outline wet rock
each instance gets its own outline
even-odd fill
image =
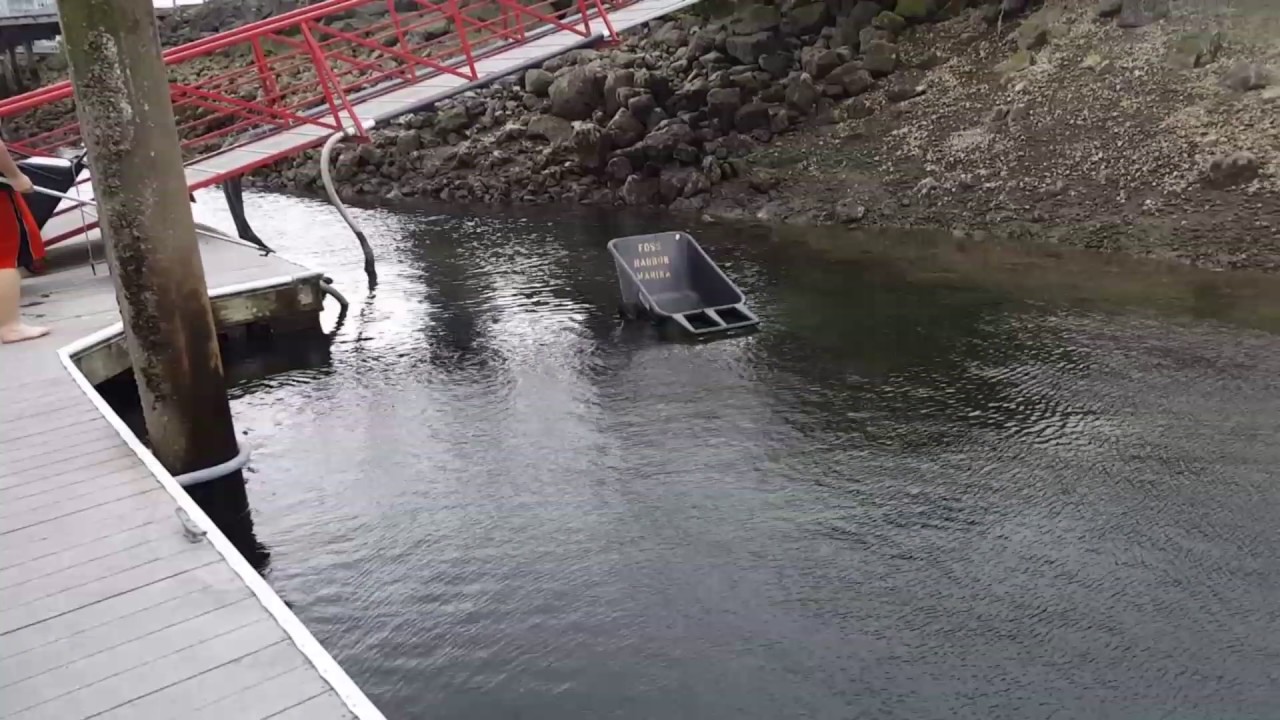
[[[1238,92],[1246,92],[1268,88],[1274,81],[1274,75],[1268,68],[1258,63],[1246,62],[1240,62],[1231,68],[1221,79],[1222,85]]]
[[[834,50],[819,48],[805,48],[801,53],[801,66],[802,70],[816,80],[824,78],[832,71],[842,64],[839,54]]]
[[[907,25],[907,21],[904,17],[893,12],[885,11],[878,14],[874,19],[872,23],[873,27],[884,30],[891,33],[900,33]]]
[[[1105,18],[1111,18],[1119,15],[1123,7],[1123,0],[1100,0],[1095,12],[1098,17]]]
[[[397,155],[405,157],[421,148],[421,140],[417,132],[412,130],[400,132],[396,139],[396,149]]]
[[[929,19],[937,10],[937,0],[897,0],[894,13],[909,21],[919,22]]]
[[[760,102],[754,102],[740,108],[735,115],[734,124],[738,132],[749,133],[758,129],[770,127],[770,106]]]
[[[592,114],[603,102],[603,82],[601,77],[590,69],[578,67],[569,70],[558,76],[549,88],[549,95],[551,102],[551,114],[567,120],[584,120],[590,118]]]
[[[1250,182],[1259,176],[1261,168],[1261,162],[1257,156],[1248,152],[1239,152],[1223,156],[1212,159],[1206,170],[1204,180],[1205,184],[1213,188],[1224,189]]]
[[[637,118],[648,118],[657,107],[656,101],[652,95],[647,93],[636,96],[627,102],[627,109]]]
[[[898,49],[896,45],[888,42],[876,40],[870,43],[868,47],[864,49],[864,56],[863,64],[866,70],[874,76],[885,76],[891,74],[897,68],[898,58]]]
[[[746,6],[730,21],[729,28],[733,35],[747,36],[772,31],[778,28],[781,23],[781,16],[777,7],[771,5],[757,4],[751,4]]]
[[[803,36],[814,34],[822,30],[830,21],[830,14],[827,5],[822,2],[816,2],[794,9],[788,15],[783,25],[783,31],[790,35]]]
[[[1025,70],[1033,64],[1033,56],[1031,52],[1026,50],[1019,50],[1008,59],[996,66],[995,70],[1002,75],[1009,76]]]
[[[785,101],[787,105],[804,114],[812,112],[820,95],[817,87],[807,73],[801,73],[793,78],[787,85],[785,93]]]
[[[571,122],[551,115],[542,114],[535,117],[530,121],[526,129],[526,137],[545,140],[554,144],[567,140],[573,130]]]
[[[654,204],[659,196],[658,179],[643,177],[637,174],[629,175],[619,193],[620,199],[628,206],[645,206]]]
[[[610,159],[606,165],[605,172],[608,177],[618,181],[624,181],[633,173],[633,167],[631,162],[626,156],[620,155],[616,155]]]
[[[605,133],[612,147],[619,148],[629,147],[643,139],[646,129],[643,123],[627,108],[621,108],[615,114],[605,128]]]
[[[726,53],[743,64],[756,65],[761,55],[777,50],[778,44],[775,36],[769,32],[759,32],[748,35],[737,35],[729,37],[726,41]],[[758,7],[769,7],[767,6],[754,6]]]
[[[666,23],[653,34],[652,39],[658,44],[668,49],[673,50],[685,46],[688,40],[688,36],[686,32],[675,23]]]
[[[715,33],[708,28],[705,27],[700,29],[691,39],[688,46],[688,56],[694,58],[699,58],[715,50]]]
[[[690,171],[685,180],[681,195],[686,198],[694,197],[709,192],[712,186],[712,182],[704,172],[696,171]]]
[[[866,92],[874,85],[874,80],[871,74],[862,67],[861,63],[854,61],[842,65],[830,74],[825,80],[828,85],[835,84],[839,86],[847,96],[856,96]]]
[[[460,104],[456,104],[445,107],[437,113],[434,128],[443,137],[450,133],[458,132],[468,127],[471,122],[466,107]]]
[[[538,97],[546,97],[551,86],[554,80],[553,74],[542,69],[536,68],[526,71],[524,78],[524,88],[526,92]]]

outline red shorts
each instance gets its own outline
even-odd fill
[[[32,272],[42,271],[45,255],[45,250],[40,230],[21,195],[4,187],[0,192],[0,270],[22,268]]]

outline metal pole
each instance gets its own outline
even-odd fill
[[[58,4],[78,116],[89,155],[89,163],[107,255],[153,454],[174,474],[188,473],[232,460],[238,453],[212,312],[197,242],[152,0],[64,0]]]

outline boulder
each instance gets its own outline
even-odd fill
[[[403,157],[407,156],[421,148],[421,140],[417,131],[411,130],[401,131],[397,137],[395,145],[397,155]]]
[[[460,131],[470,125],[470,118],[464,105],[454,104],[444,108],[437,113],[435,127],[441,134]]]
[[[604,131],[607,138],[613,148],[625,148],[634,145],[644,137],[646,130],[644,125],[628,108],[620,108],[609,122]]]
[[[857,46],[860,53],[865,54],[873,43],[878,41],[883,42],[893,42],[893,35],[886,31],[872,27],[868,27],[860,31]]]
[[[652,36],[653,41],[667,49],[674,50],[685,46],[688,40],[688,34],[675,23],[667,23],[656,31]]]
[[[626,157],[622,155],[616,155],[610,159],[606,165],[605,172],[609,178],[619,181],[624,181],[633,173],[633,167],[631,161]]]
[[[654,161],[663,162],[669,160],[680,146],[692,144],[695,139],[692,129],[685,123],[677,119],[668,119],[661,122],[636,146],[645,156]]]
[[[772,31],[778,28],[781,23],[781,16],[777,7],[770,5],[752,3],[745,6],[729,23],[729,29],[733,35],[751,35],[759,33]]]
[[[999,7],[1006,17],[1012,16],[1022,12],[1027,7],[1027,0],[1002,0]]]
[[[601,77],[591,69],[582,67],[575,67],[556,77],[549,89],[552,115],[568,120],[584,120],[590,118],[592,114],[603,102],[603,82]]]
[[[1274,81],[1274,75],[1268,68],[1258,63],[1246,62],[1240,62],[1235,65],[1221,78],[1221,82],[1225,87],[1240,92],[1246,92],[1263,89],[1271,85]]]
[[[760,57],[758,62],[760,67],[774,78],[779,79],[786,77],[791,68],[793,57],[790,53],[779,52],[777,53],[769,53]]]
[[[834,215],[837,221],[841,223],[852,223],[860,221],[865,218],[867,212],[867,208],[853,200],[849,199],[843,199],[836,203]]]
[[[893,12],[885,11],[878,14],[871,23],[873,27],[884,30],[891,33],[899,33],[907,26],[907,21],[904,17]]]
[[[634,173],[627,177],[619,193],[619,198],[628,206],[645,206],[654,204],[659,195],[658,179],[654,178],[646,178]]]
[[[635,118],[648,118],[653,111],[657,108],[656,100],[651,94],[643,93],[627,101],[627,108]]]
[[[1204,180],[1205,184],[1218,189],[1223,189],[1250,182],[1260,175],[1261,163],[1257,156],[1247,152],[1238,152],[1230,155],[1222,156],[1212,159],[1206,170]]]
[[[869,90],[875,84],[872,75],[862,67],[861,63],[855,61],[844,64],[831,73],[825,80],[828,85],[837,85],[843,90],[843,94],[851,97],[859,95]]]
[[[726,41],[726,53],[743,64],[756,65],[761,56],[767,53],[775,51],[778,47],[778,42],[773,33],[764,31],[747,35],[737,35],[729,37]]]
[[[805,48],[801,53],[801,65],[802,71],[809,74],[812,78],[817,79],[823,78],[842,64],[839,54],[833,50],[821,48]]]
[[[524,78],[524,87],[525,91],[538,97],[546,97],[549,90],[554,80],[553,74],[543,69],[536,68],[526,71]]]
[[[577,121],[572,124],[572,129],[569,137],[566,142],[568,147],[574,154],[582,166],[589,169],[603,168],[608,147],[604,130],[598,125],[589,121]]]
[[[863,62],[865,69],[875,76],[885,76],[894,72],[898,63],[898,49],[896,45],[885,41],[872,41],[864,51],[865,56]]]
[[[612,116],[621,107],[623,102],[620,94],[620,90],[632,88],[635,83],[635,72],[629,69],[611,71],[606,75],[603,88],[604,102],[604,109],[607,116]]]
[[[862,0],[855,5],[850,13],[837,22],[836,31],[836,40],[842,45],[857,47],[858,34],[865,28],[870,27],[882,9],[879,4],[870,0]]]
[[[785,33],[796,36],[804,36],[819,33],[830,21],[831,17],[827,5],[821,2],[817,2],[794,9],[787,17],[782,25]]]
[[[529,123],[525,131],[525,135],[530,138],[546,140],[551,143],[556,144],[567,140],[572,132],[572,125],[569,121],[551,115],[541,114],[533,118]]]
[[[762,128],[767,129],[770,125],[770,106],[760,102],[752,102],[739,109],[734,118],[734,125],[739,132],[748,133]]]
[[[901,80],[888,89],[885,94],[886,99],[891,102],[898,103],[907,101],[924,93],[924,87],[917,83],[904,80]]]
[[[894,11],[898,15],[909,21],[916,22],[921,22],[928,19],[938,11],[937,0],[897,0]]]
[[[720,120],[723,126],[727,128],[731,125],[736,114],[742,105],[742,94],[740,88],[716,88],[708,92],[706,96],[706,105],[709,116]]]
[[[787,105],[804,114],[812,112],[820,95],[818,89],[809,75],[804,72],[793,77],[787,84],[785,95],[785,101]]]

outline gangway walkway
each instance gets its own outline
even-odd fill
[[[577,0],[567,8],[555,8],[552,0],[526,5],[514,0],[451,0],[445,3],[412,0],[416,9],[402,12],[403,0],[331,0],[175,48],[164,53],[174,79],[203,68],[225,67],[239,61],[242,66],[195,81],[171,80],[172,98],[183,146],[187,183],[192,190],[211,186],[321,145],[336,132],[345,131],[358,138],[390,120],[527,69],[567,51],[616,38],[617,34],[692,4],[697,0]],[[0,120],[10,127],[21,126],[23,117],[54,113],[61,104],[71,113],[72,90],[66,82],[0,102]],[[53,155],[81,146],[79,126],[71,123],[24,138],[9,137],[10,148],[27,155]],[[49,245],[81,234],[96,224],[93,215],[64,202],[44,230]],[[72,193],[93,198],[87,176]],[[353,17],[378,13],[365,27],[355,28]]]

